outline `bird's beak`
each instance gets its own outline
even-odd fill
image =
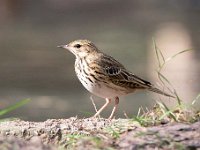
[[[60,45],[56,47],[61,48],[67,49],[68,47],[68,45]]]

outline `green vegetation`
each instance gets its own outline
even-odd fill
[[[169,108],[164,102],[156,101],[156,103],[152,110],[141,108],[143,107],[139,108],[139,110],[137,116],[133,117],[133,120],[141,124],[139,125],[145,126],[149,126],[167,123],[170,122],[184,122],[191,123],[200,120],[200,113],[199,111],[195,111],[193,106],[200,97],[200,94],[193,100],[191,104],[187,104],[182,101],[179,96],[177,91],[176,90],[167,78],[161,73],[163,68],[166,64],[177,56],[181,54],[193,50],[191,49],[184,50],[166,59],[163,55],[161,51],[156,44],[155,40],[153,38],[154,47],[158,64],[159,67],[157,72],[158,76],[159,79],[165,88],[176,96],[177,105],[173,108]]]
[[[4,109],[0,110],[0,118],[1,118],[6,114],[12,111],[17,109],[18,108],[23,106],[29,102],[30,102],[30,101],[29,97],[28,99],[25,99],[21,100],[15,104],[8,107]]]

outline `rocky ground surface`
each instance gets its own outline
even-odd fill
[[[149,127],[142,127],[136,122],[130,119],[114,119],[111,121],[106,119],[100,118],[96,118],[80,119],[73,117],[75,118],[63,119],[50,119],[44,122],[30,122],[21,120],[3,121],[0,122],[0,149],[5,150],[9,150],[13,149],[18,150],[45,150],[68,149],[128,149],[132,150],[139,149],[187,149],[195,150],[200,149],[200,121],[192,124],[176,123],[170,123],[162,125]]]

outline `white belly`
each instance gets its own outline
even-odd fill
[[[86,89],[93,94],[100,97],[105,98],[112,98],[127,94],[126,89],[122,88],[124,87],[119,87],[113,84],[114,83],[109,83],[107,84],[103,82],[97,81],[94,79],[99,77],[96,76],[89,79],[88,76],[89,76],[89,72],[86,64],[83,61],[83,65],[80,65],[77,60],[75,66],[75,68],[76,74],[79,80]],[[85,69],[85,71],[82,70]],[[87,68],[84,68],[85,67]]]
[[[106,84],[102,82],[100,83],[92,83],[88,81],[87,84],[83,79],[79,78],[79,75],[78,77],[79,79],[82,84],[88,91],[97,96],[104,98],[112,98],[127,94],[128,93],[124,92],[124,89],[118,90],[115,89],[117,88],[112,88],[110,87],[114,87],[116,86],[111,83],[111,85],[107,86],[109,85],[104,85]]]
[[[118,95],[117,91],[113,90],[114,89],[109,88],[102,84],[90,84],[88,85],[87,83],[87,85],[83,82],[82,81],[83,86],[89,91],[93,94],[100,97],[105,98],[112,98],[118,96]]]

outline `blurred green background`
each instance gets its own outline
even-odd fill
[[[182,50],[193,48],[195,51],[188,52],[179,56],[165,67],[164,74],[172,83],[180,94],[180,96],[185,102],[189,103],[197,96],[200,91],[199,77],[200,71],[200,65],[199,61],[200,53],[200,1],[196,0],[180,0],[176,1],[170,0],[166,1],[154,0],[153,1],[137,0],[87,0],[83,1],[77,0],[42,0],[38,1],[28,0],[0,0],[0,110],[24,98],[30,98],[33,100],[25,106],[10,113],[5,117],[20,117],[26,120],[33,120],[38,121],[50,118],[67,118],[73,116],[88,117],[94,114],[94,109],[90,100],[90,93],[85,90],[76,77],[74,71],[74,57],[70,52],[56,48],[56,45],[65,44],[76,39],[88,39],[94,42],[99,49],[114,57],[122,63],[135,74],[156,84],[159,82],[157,78],[156,71],[158,66],[153,48],[152,36],[154,37],[159,47],[163,52],[166,57],[170,56]],[[117,117],[124,117],[123,113],[124,111],[131,117],[136,114],[140,106],[147,107],[153,106],[156,100],[161,98],[157,95],[152,95],[148,92],[139,92],[121,98],[120,104]],[[100,107],[104,102],[101,98],[94,97],[97,106]],[[105,117],[110,114],[111,106],[101,115]],[[170,105],[174,105],[173,101],[166,98],[166,102]],[[199,108],[200,104],[198,101],[195,106]]]

